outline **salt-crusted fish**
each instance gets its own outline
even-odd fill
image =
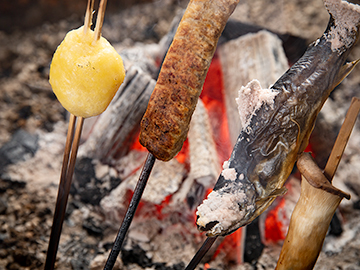
[[[262,89],[257,81],[253,81],[239,91],[243,97],[239,98],[241,113],[242,129],[229,160],[224,163],[223,170],[213,190],[198,208],[197,213],[197,224],[200,230],[206,231],[208,236],[226,235],[249,223],[262,213],[274,200],[278,196],[283,194],[287,190],[283,186],[297,159],[298,154],[305,149],[319,111],[331,92],[355,66],[357,61],[346,63],[346,59],[354,46],[359,36],[360,14],[360,6],[339,0],[324,0],[325,6],[330,15],[330,21],[324,34],[317,40],[310,45],[303,57],[288,70],[270,89]]]

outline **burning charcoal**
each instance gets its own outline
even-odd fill
[[[223,44],[219,48],[219,53],[222,64],[224,78],[225,94],[225,100],[230,127],[230,137],[233,146],[241,129],[238,111],[233,109],[238,107],[236,100],[238,97],[239,86],[245,85],[254,78],[257,78],[264,87],[269,87],[279,77],[285,72],[288,67],[288,62],[281,45],[281,40],[269,32],[265,31],[261,31],[255,34],[249,34],[239,38],[235,39]],[[245,51],[241,48],[247,48]]]
[[[123,249],[121,253],[121,258],[124,264],[124,265],[133,264],[137,264],[143,268],[149,267],[153,266],[152,265],[151,259],[147,256],[145,251],[138,245],[136,245],[131,247],[131,249],[127,250],[128,249]]]
[[[139,130],[139,125],[141,118],[144,113],[151,94],[155,85],[155,81],[147,73],[143,72],[140,68],[133,66],[127,72],[125,80],[106,111],[100,115],[93,127],[91,129],[92,131],[86,141],[80,149],[79,156],[83,156],[91,158],[96,158],[109,163],[113,163],[114,159],[118,159],[126,154],[134,141]]]
[[[234,20],[229,20],[226,25],[221,37],[219,40],[219,44],[222,44],[228,41],[232,40],[250,33],[255,33],[259,32],[263,30],[269,31],[278,36],[278,38],[282,40],[284,50],[287,57],[291,63],[295,63],[302,55],[305,51],[307,47],[305,39],[288,34],[279,34],[263,27]]]
[[[162,162],[160,161],[156,163],[149,179],[148,184],[144,192],[142,199],[152,204],[159,204],[166,199],[166,197],[174,193],[178,190],[186,172],[184,164],[179,163],[176,159],[174,159],[168,162]],[[137,180],[142,169],[138,167],[138,170],[127,178],[108,195],[101,200],[100,205],[110,218],[119,221],[127,206],[128,192],[134,190]],[[135,159],[136,155],[131,157]]]
[[[193,210],[200,204],[203,199],[206,193],[206,191],[203,185],[195,180],[194,181],[190,189],[187,193],[186,198],[186,200],[188,204],[190,209]],[[205,181],[208,182],[213,181],[213,179],[209,179]]]
[[[191,120],[190,127],[188,137],[189,142],[190,164],[190,177],[193,177],[195,179],[200,179],[208,176],[214,179],[210,182],[204,182],[203,184],[206,189],[212,187],[220,171],[219,162],[217,156],[215,143],[212,134],[209,116],[208,115],[203,103],[201,100],[199,100],[194,113]]]
[[[170,266],[166,266],[166,264],[164,263],[154,263],[153,266],[154,269],[159,270],[180,270],[184,269],[184,263],[174,264],[176,265]]]
[[[115,170],[106,165],[102,165],[99,161],[88,158],[82,158],[77,161],[74,174],[75,176],[72,185],[71,195],[78,196],[81,201],[85,203],[89,203],[93,205],[98,205],[102,198],[109,194],[112,189],[119,185],[121,181],[116,174],[110,173]]]
[[[7,201],[3,198],[1,196],[0,201],[0,215],[1,215],[5,214],[8,206]]]
[[[353,203],[353,208],[359,210],[360,210],[360,200],[358,200]]]
[[[0,183],[0,193],[6,192],[6,190],[11,189],[15,190],[19,190],[25,188],[26,186],[26,182],[9,179],[4,175],[0,176],[3,178],[4,178]]]
[[[246,236],[245,240],[244,257],[244,262],[247,262],[251,264],[255,265],[261,255],[264,248],[264,244],[262,243],[261,238],[259,226],[259,218],[257,218],[250,224],[246,227]]]
[[[105,228],[103,224],[101,224],[101,222],[102,221],[96,220],[92,217],[87,217],[89,218],[85,219],[82,225],[85,230],[91,235],[96,236],[102,236]]]
[[[188,176],[178,193],[174,195],[173,201],[182,201],[186,198],[189,204],[190,208],[197,207],[202,200],[207,190],[211,188],[214,185],[216,178],[220,171],[219,161],[218,161],[215,143],[212,134],[209,117],[202,101],[199,100],[192,118],[188,135],[189,147],[189,151],[190,171]]]
[[[329,232],[330,235],[339,236],[341,235],[343,231],[342,224],[341,219],[340,221],[338,210],[334,215],[330,223],[330,227]]]
[[[10,164],[14,164],[20,161],[24,161],[28,156],[34,156],[38,148],[38,136],[29,133],[24,130],[20,129],[14,133],[10,141],[9,141],[0,148],[0,171],[2,171],[6,166]]]

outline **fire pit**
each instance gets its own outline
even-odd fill
[[[235,48],[248,48],[243,63],[244,70],[249,70],[259,54],[270,59],[263,70],[272,74],[265,76],[264,87],[270,86],[293,61],[286,57],[280,39],[287,33],[309,40],[320,35],[328,19],[320,0],[304,7],[301,2],[284,3],[280,1],[270,4],[257,5],[245,0],[238,7],[233,17],[234,23],[239,20],[269,28],[280,35],[262,31],[239,37],[228,37],[220,44],[209,71],[201,98],[192,121],[188,138],[178,156],[170,162],[156,164],[128,235],[116,267],[123,269],[183,269],[206,237],[195,228],[195,208],[211,190],[220,172],[223,161],[228,159],[239,128],[235,124],[234,93],[254,77],[260,78],[259,74],[238,75],[234,71]],[[125,40],[116,47],[123,53],[127,70],[127,78],[122,91],[109,109],[101,116],[86,123],[65,223],[59,249],[58,269],[102,269],[130,198],[146,154],[138,142],[138,125],[155,82],[156,72],[168,45],[170,34],[160,40],[155,34],[138,45],[129,33],[128,40],[114,30],[122,21],[119,15],[148,11],[147,19],[153,13],[158,16],[152,30],[163,35],[171,30],[170,23],[180,9],[186,6],[186,2],[166,1],[166,7],[173,15],[158,15],[159,3],[155,2],[112,14],[104,27],[104,36]],[[3,34],[9,41],[19,41],[19,52],[3,44],[4,59],[25,59],[24,68],[4,63],[1,67],[4,75],[0,79],[7,95],[2,94],[3,108],[11,108],[12,116],[7,111],[1,123],[7,127],[3,132],[1,154],[1,235],[4,248],[0,248],[0,265],[6,269],[26,268],[37,269],[43,267],[61,161],[66,129],[62,110],[54,99],[47,83],[47,67],[51,54],[62,37],[50,38],[55,29],[61,29],[63,34],[77,22],[74,18],[61,24],[52,25],[46,24],[24,36]],[[289,191],[284,197],[278,198],[271,208],[250,226],[224,238],[219,238],[200,266],[204,269],[251,269],[252,265],[274,270],[287,229],[290,215],[299,195],[299,176],[295,172],[286,185]],[[357,269],[359,246],[357,238],[359,231],[358,181],[359,169],[359,124],[357,124],[334,182],[338,187],[351,193],[352,201],[342,203],[337,214],[338,228],[335,219],[315,269],[334,269],[339,266],[345,269]],[[311,140],[311,147],[321,167],[325,162],[352,97],[358,92],[358,69],[353,72],[333,93],[320,115]],[[47,56],[35,62],[27,50],[20,51],[22,44],[28,43],[27,49],[45,40],[47,46],[38,54]],[[307,19],[294,16],[288,14],[301,14],[322,21],[319,25],[310,27]],[[36,102],[55,104],[50,113],[43,111]],[[277,14],[287,23],[277,24],[273,14]],[[19,160],[11,158],[14,152],[22,153]],[[19,90],[24,88],[27,94],[19,95]],[[21,127],[22,134],[12,132]],[[358,57],[358,48],[351,57]],[[144,29],[153,22],[147,20]],[[18,105],[11,107],[17,99]]]

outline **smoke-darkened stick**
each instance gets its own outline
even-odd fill
[[[192,259],[188,265],[185,269],[186,270],[192,270],[196,268],[196,267],[208,251],[211,247],[217,238],[218,237],[208,237],[200,248]]]
[[[155,157],[150,153],[149,153],[146,160],[133,194],[130,203],[114,243],[105,266],[104,269],[109,270],[113,269],[116,259],[119,254],[124,240],[127,232],[130,226],[132,220],[134,216],[142,195],[155,162]]]
[[[309,154],[304,152],[299,158],[298,163],[299,170],[302,174],[301,194],[298,202],[293,212],[290,223],[288,233],[283,245],[276,269],[279,270],[293,269],[294,270],[313,269],[323,244],[331,220],[338,206],[343,198],[350,199],[350,195],[345,193],[331,185],[331,181],[336,171],[358,115],[360,108],[360,99],[354,97],[333,148],[323,173]]]
[[[55,262],[63,223],[69,194],[71,185],[72,177],[74,170],[77,152],[84,118],[79,117],[77,121],[77,125],[75,135],[74,134],[74,130],[76,119],[77,117],[72,114],[70,116],[68,131],[65,148],[58,192],[56,203],[55,211],[53,219],[53,223],[51,232],[45,265],[45,270],[54,269]],[[69,161],[70,152],[71,150],[71,156]]]

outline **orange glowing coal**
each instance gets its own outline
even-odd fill
[[[203,90],[200,97],[203,102],[209,116],[213,136],[218,156],[218,161],[222,162],[229,159],[232,149],[225,105],[223,77],[219,56],[215,53],[214,57],[211,64],[205,81]],[[265,221],[265,228],[264,237],[266,242],[277,242],[285,239],[288,223],[283,219],[287,218],[284,215],[285,199],[279,198],[279,202],[274,208],[270,210]],[[241,228],[233,233],[225,237],[221,244],[217,248],[213,256],[213,260],[222,253],[227,260],[237,264],[243,263],[243,248],[241,244],[243,237]],[[189,141],[186,140],[181,150],[175,157],[180,163],[189,165]],[[169,195],[163,202],[155,207],[153,211],[147,212],[147,214],[154,215],[161,221],[165,215],[162,210],[171,200],[172,195]],[[131,147],[132,150],[143,151],[148,151],[139,143],[138,136]],[[208,189],[204,197],[206,198],[212,190]],[[210,268],[209,264],[205,264],[205,269]],[[139,206],[140,212],[143,205],[141,202]],[[194,225],[196,221],[195,209],[194,216]]]

